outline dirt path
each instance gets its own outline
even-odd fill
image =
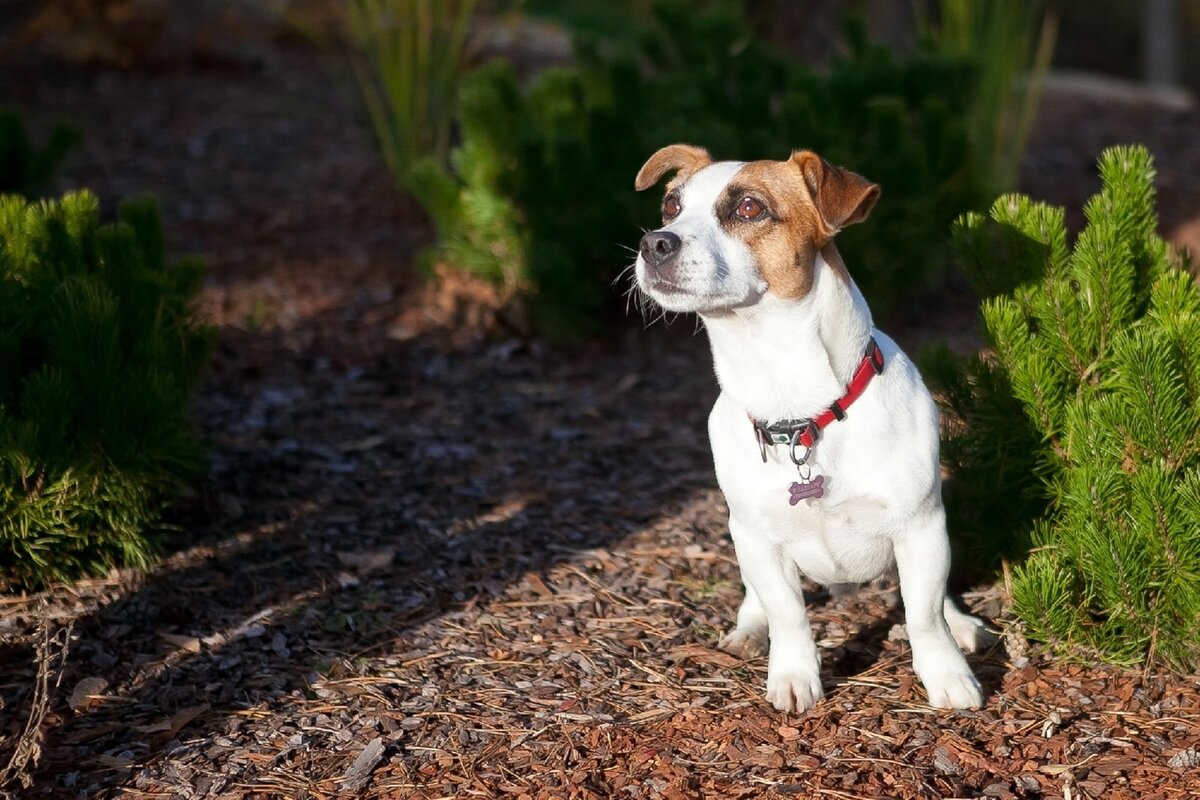
[[[811,593],[828,698],[809,715],[782,715],[762,702],[765,661],[740,662],[712,647],[740,600],[737,572],[702,430],[715,391],[703,339],[680,329],[621,329],[606,343],[568,349],[504,340],[462,348],[395,322],[411,306],[412,250],[428,233],[415,206],[392,193],[348,84],[327,62],[294,43],[272,43],[252,62],[156,73],[82,70],[22,60],[0,65],[37,125],[68,111],[85,123],[88,142],[62,181],[93,186],[106,201],[145,188],[162,196],[172,245],[205,254],[212,270],[206,300],[223,338],[198,411],[213,447],[211,481],[181,512],[162,563],[148,574],[124,573],[31,597],[0,597],[0,734],[13,741],[31,703],[35,644],[44,625],[73,627],[66,667],[42,728],[46,741],[27,797],[979,797],[1200,797],[1200,679],[1056,663],[999,647],[972,660],[990,695],[984,711],[934,714],[915,683],[892,589],[877,586],[851,598]],[[1113,119],[1092,109],[1071,152],[1062,125],[1043,120],[1025,181],[1073,199],[1086,193],[1097,148],[1132,131],[1178,144],[1196,115],[1154,123],[1145,111]],[[1198,195],[1190,152],[1158,152],[1171,225],[1184,219]],[[900,330],[907,344],[963,326],[973,313],[949,292],[953,303]],[[967,595],[975,611],[1004,620],[1002,588]]]

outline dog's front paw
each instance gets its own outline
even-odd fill
[[[768,638],[766,629],[748,628],[736,628],[720,639],[717,647],[721,650],[744,659],[750,659],[763,656],[768,652]]]
[[[803,712],[812,708],[824,696],[819,672],[813,671],[777,673],[769,670],[767,685],[767,699],[776,709],[787,712]]]
[[[983,703],[982,690],[978,681],[972,672],[964,664],[963,669],[944,672],[933,676],[922,676],[922,680],[927,692],[930,705],[939,708],[968,709],[980,708]]]

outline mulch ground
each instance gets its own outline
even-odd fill
[[[993,650],[970,658],[989,695],[982,711],[935,712],[914,678],[895,587],[884,582],[834,597],[814,585],[808,594],[828,698],[807,715],[781,714],[764,703],[765,660],[742,661],[714,649],[741,599],[738,575],[703,431],[715,390],[705,343],[686,323],[666,329],[619,325],[608,341],[570,347],[495,337],[463,344],[422,323],[410,260],[429,229],[414,204],[394,193],[339,63],[289,39],[259,35],[253,51],[127,72],[12,55],[0,70],[37,127],[66,112],[84,122],[88,138],[61,181],[92,186],[107,202],[139,189],[162,196],[171,243],[205,255],[211,272],[204,302],[222,337],[197,413],[213,449],[209,481],[178,509],[157,567],[0,599],[0,767],[26,741],[8,788],[20,797],[649,797],[814,797],[1175,798],[1200,796],[1200,677],[1051,660],[1012,628],[1003,585],[979,587],[963,601],[1007,631]],[[1095,190],[1094,156],[1111,141],[1150,140],[1163,175],[1164,228],[1185,225],[1200,196],[1195,174],[1200,114],[1079,102],[1049,108],[1035,137],[1025,186],[1061,203]],[[972,306],[951,286],[896,327],[903,343],[911,345],[970,325]],[[33,735],[21,736],[32,707],[46,712]]]

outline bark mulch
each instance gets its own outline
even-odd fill
[[[44,727],[47,735],[29,796],[214,796],[747,797],[751,796],[914,797],[1182,797],[1199,790],[1200,680],[1051,662],[1024,652],[1016,638],[972,660],[990,695],[980,712],[936,712],[926,706],[911,669],[894,587],[875,586],[845,597],[811,591],[815,633],[822,647],[828,698],[809,715],[782,715],[764,704],[765,660],[744,662],[715,650],[715,639],[734,617],[740,589],[720,495],[713,489],[702,423],[712,392],[701,340],[659,335],[614,348],[566,352],[503,342],[475,351],[445,351],[419,340],[392,347],[370,363],[345,368],[321,357],[253,379],[232,368],[206,391],[201,409],[214,443],[213,481],[185,524],[193,541],[152,570],[5,602],[5,699],[15,726],[28,699],[32,642],[42,623],[73,624],[71,653]],[[992,588],[966,596],[977,612],[1004,619],[1004,592]]]
[[[206,296],[222,340],[197,412],[212,447],[210,479],[176,511],[159,565],[29,595],[0,595],[0,768],[17,754],[8,789],[19,797],[443,797],[582,798],[817,797],[1200,798],[1200,677],[1052,660],[1026,644],[1010,620],[1003,584],[967,593],[964,602],[1006,631],[995,647],[970,659],[988,693],[982,711],[934,711],[913,675],[895,587],[884,581],[847,594],[809,588],[827,698],[807,715],[779,714],[764,702],[765,659],[743,661],[714,649],[741,599],[737,570],[705,441],[704,420],[716,392],[704,340],[684,327],[615,330],[609,342],[572,346],[499,339],[454,344],[413,309],[411,250],[429,233],[415,207],[392,193],[344,75],[294,42],[267,42],[253,63],[131,72],[4,63],[37,125],[68,109],[84,121],[89,142],[63,179],[94,186],[107,201],[137,188],[162,195],[170,242],[204,253],[213,271]],[[1035,185],[1087,187],[1096,152],[1062,160],[1064,125],[1051,119],[1034,140]],[[1092,109],[1087,128],[1113,135],[1200,128],[1198,118]],[[1160,152],[1176,223],[1200,191]],[[908,345],[968,313],[959,308],[926,308],[928,323],[900,329]]]
[[[1200,680],[1051,661],[1024,652],[1017,637],[972,660],[990,695],[980,712],[936,712],[926,706],[911,669],[894,587],[877,586],[836,598],[811,587],[814,630],[822,648],[828,698],[808,715],[782,715],[764,704],[765,661],[744,662],[714,649],[741,596],[736,567],[701,430],[712,391],[701,340],[657,335],[618,347],[567,352],[502,342],[478,351],[444,351],[421,340],[393,346],[370,363],[344,368],[327,358],[279,367],[257,380],[232,369],[207,389],[201,408],[214,444],[213,480],[185,524],[184,546],[147,574],[122,574],[33,597],[9,597],[4,604],[6,734],[24,719],[34,663],[31,647],[42,626],[73,625],[70,655],[43,727],[46,737],[29,796],[666,797],[1182,797],[1199,792]],[[1004,621],[1004,593],[997,587],[966,596],[973,609]]]

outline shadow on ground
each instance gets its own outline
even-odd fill
[[[708,375],[691,362],[706,355],[689,339],[681,351],[658,335],[635,353],[599,347],[551,351],[510,341],[478,353],[446,352],[421,339],[384,347],[370,364],[340,365],[336,352],[296,355],[274,364],[255,363],[252,337],[227,336],[216,377],[201,399],[203,422],[213,443],[213,475],[204,499],[180,522],[186,529],[171,542],[178,549],[135,585],[122,585],[117,597],[78,619],[61,695],[87,677],[108,683],[85,713],[73,713],[61,697],[54,707],[36,785],[41,793],[93,795],[187,740],[207,740],[225,730],[226,719],[301,692],[336,665],[383,654],[403,662],[426,654],[408,634],[423,621],[482,602],[582,551],[608,547],[684,503],[692,490],[712,485],[703,421],[714,390]],[[29,672],[32,652],[22,647],[3,655],[6,673]],[[23,707],[28,695],[10,683],[3,698],[12,712]],[[696,393],[678,391],[679,380],[696,381]]]

